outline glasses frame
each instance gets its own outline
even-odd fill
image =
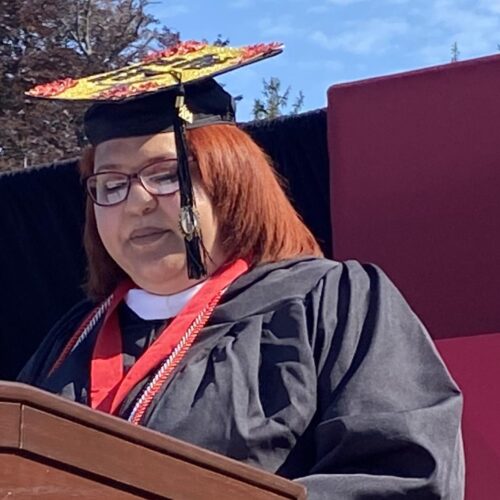
[[[87,194],[94,204],[103,207],[110,207],[118,205],[127,200],[133,180],[137,180],[146,191],[152,196],[170,196],[176,193],[179,189],[171,193],[152,193],[141,176],[141,173],[146,169],[163,162],[178,162],[178,158],[170,158],[163,160],[156,160],[141,167],[137,172],[130,174],[116,170],[108,170],[91,174],[84,178],[85,188]],[[127,182],[126,193],[123,200],[108,204],[104,204],[100,203],[95,199],[89,186],[89,180],[97,177],[103,174],[118,174],[127,178]],[[178,172],[178,166],[174,171]]]

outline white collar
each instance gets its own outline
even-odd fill
[[[150,293],[142,289],[133,289],[129,290],[125,298],[125,302],[131,310],[141,318],[145,320],[163,320],[172,318],[176,316],[193,296],[203,287],[204,281],[190,288],[172,295],[158,295]]]

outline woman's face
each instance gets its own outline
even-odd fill
[[[138,180],[133,180],[127,199],[117,205],[106,207],[94,205],[97,228],[101,239],[108,253],[139,287],[156,294],[172,294],[192,286],[196,281],[188,279],[187,272],[184,239],[179,227],[180,198],[178,190],[171,194],[160,196],[150,195]],[[177,157],[173,132],[153,135],[109,140],[97,146],[95,153],[94,172],[118,171],[130,174],[140,171],[141,167]],[[224,262],[224,256],[220,247],[217,219],[210,200],[200,182],[193,177],[193,183],[196,206],[200,219],[200,226],[204,245],[210,257],[206,262],[209,274]]]

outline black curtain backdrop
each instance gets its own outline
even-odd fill
[[[288,185],[287,193],[293,204],[322,247],[324,254],[328,257],[332,257],[332,235],[330,219],[330,194],[329,169],[327,143],[327,113],[326,108],[302,114],[283,117],[273,120],[266,120],[251,122],[242,126],[267,153],[271,158],[275,168]]]
[[[0,293],[0,379],[12,380],[52,326],[71,306],[84,297],[80,284],[84,281],[86,263],[82,242],[84,214],[84,195],[77,171],[77,160],[69,160],[61,163],[0,175],[0,257],[0,277],[2,285]],[[317,111],[270,121],[252,122],[242,126],[270,156],[278,173],[287,180],[289,194],[296,208],[320,242],[327,256],[331,256],[331,237],[329,207],[329,184],[326,124],[326,110]]]
[[[36,348],[49,329],[62,314],[83,297],[80,287],[84,274],[85,258],[82,246],[83,208],[83,197],[76,168],[76,160],[52,166],[42,167],[0,176],[0,222],[1,248],[0,277],[1,281],[0,302],[0,379],[13,379],[29,356]]]

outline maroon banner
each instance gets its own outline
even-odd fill
[[[354,258],[379,264],[395,282],[429,329],[434,339],[500,331],[500,137],[500,55],[488,57],[375,79],[334,86],[329,89],[328,127],[332,194],[332,222],[334,230],[334,255],[336,259]]]

